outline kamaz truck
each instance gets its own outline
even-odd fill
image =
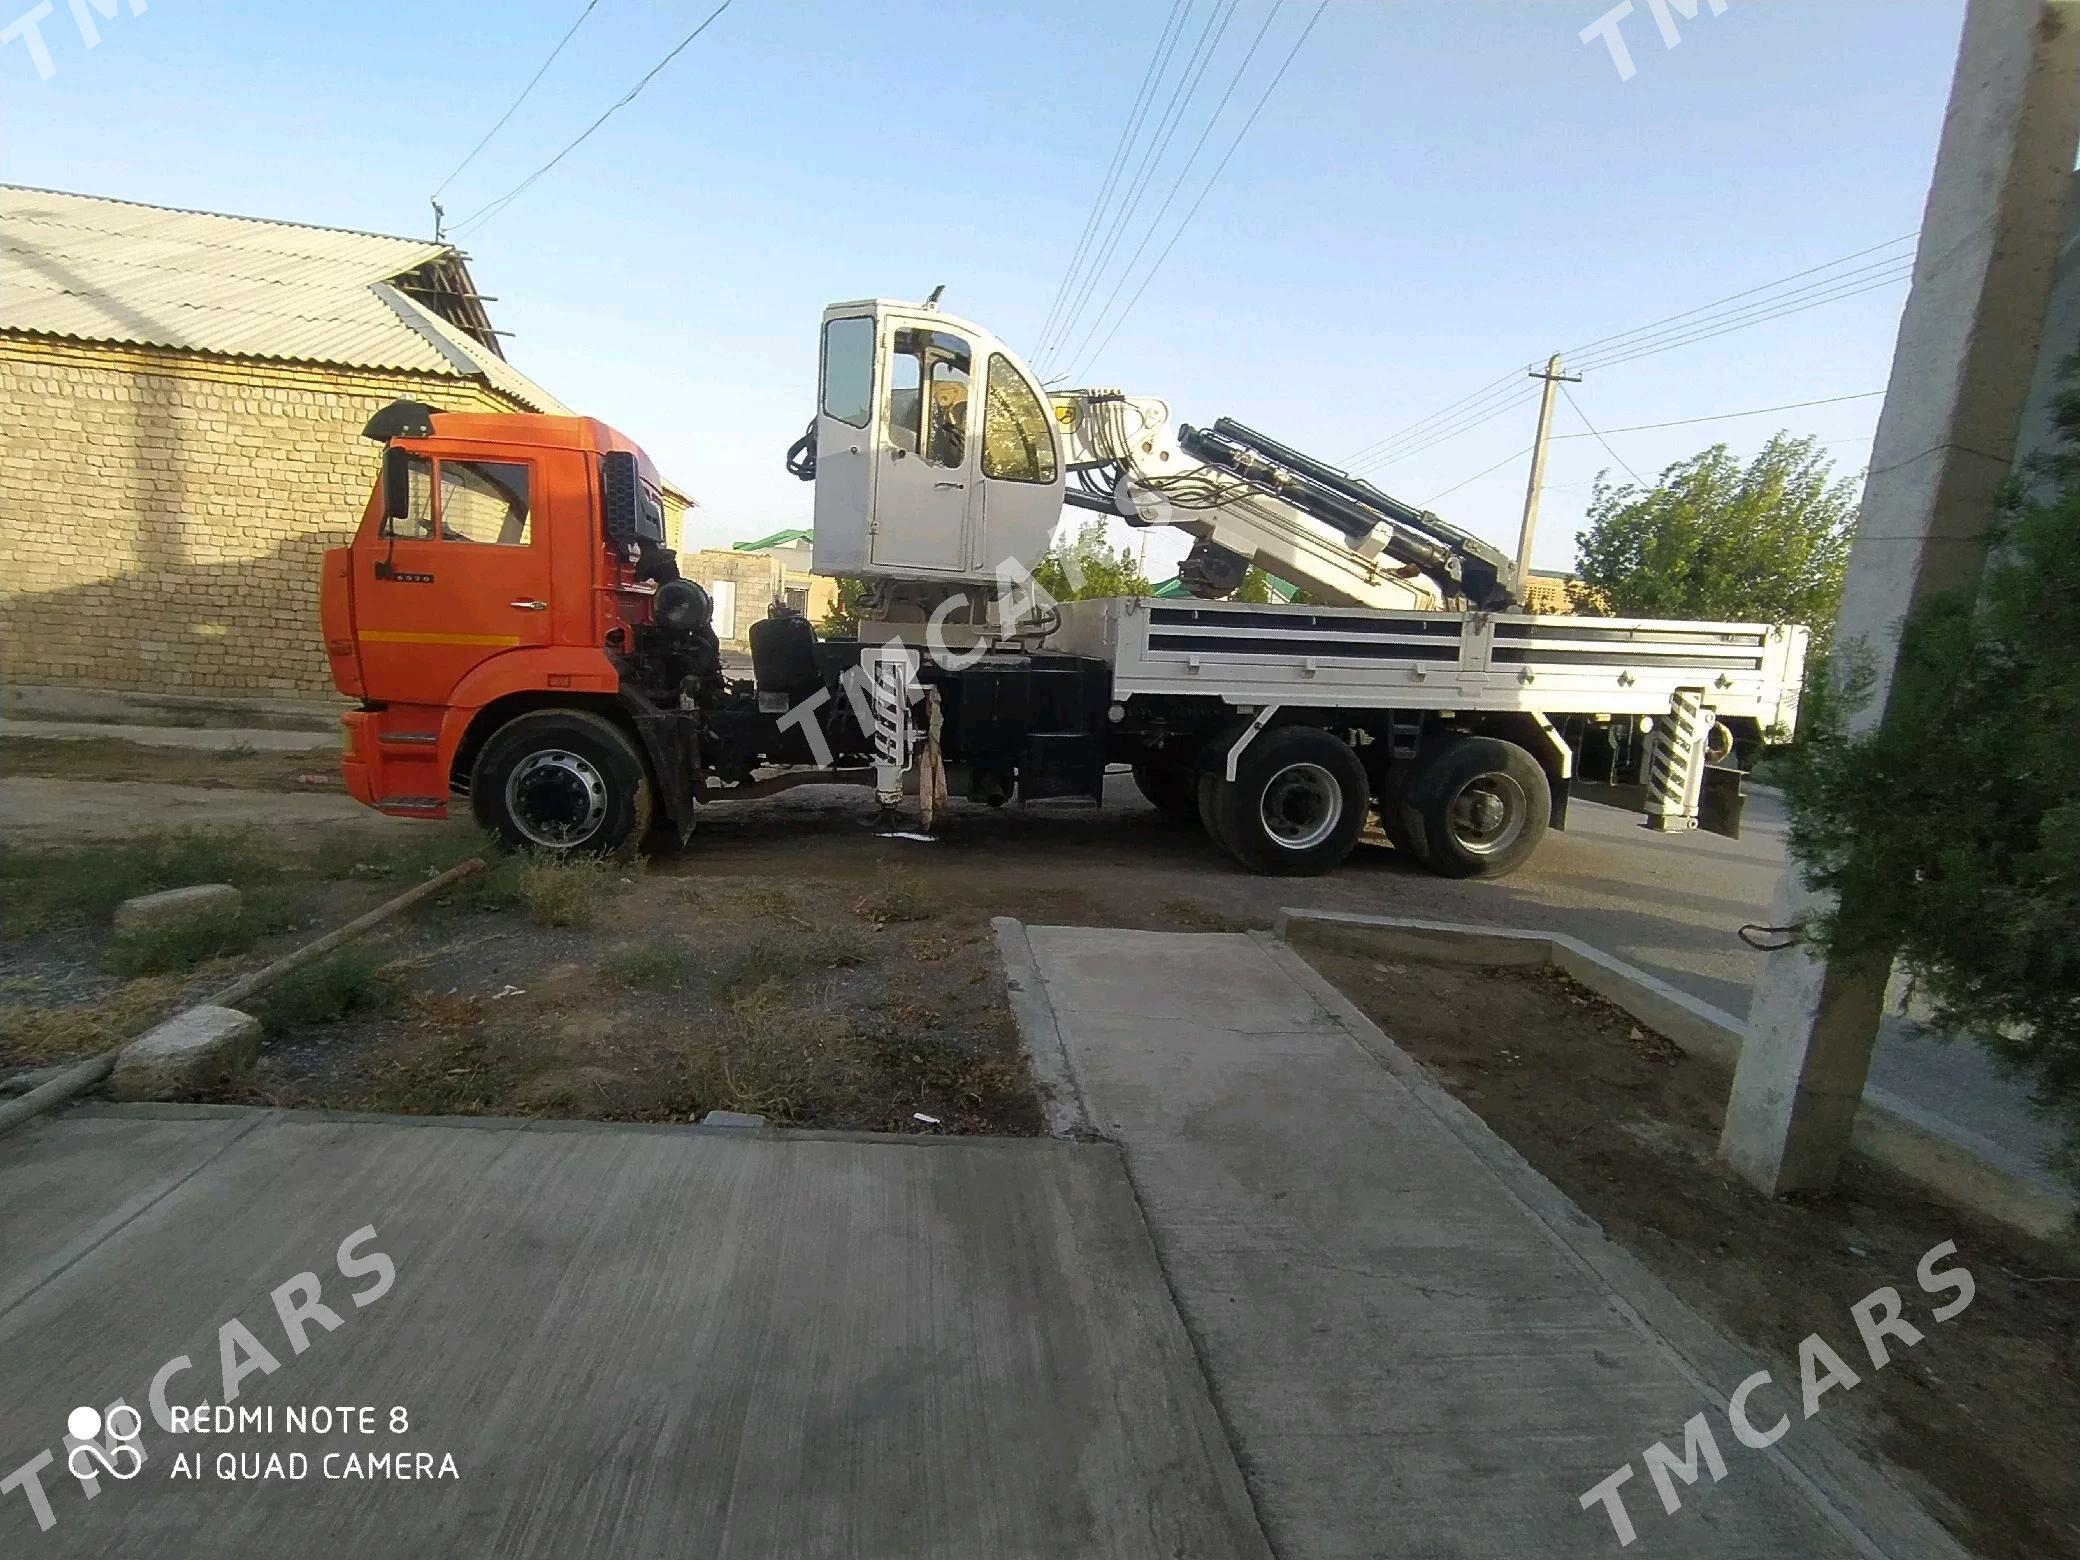
[[[1580,800],[1636,806],[1653,829],[1738,831],[1742,759],[1795,721],[1807,635],[1800,626],[1529,615],[1508,557],[1457,527],[1235,421],[1174,425],[1166,402],[1099,387],[1048,393],[1008,344],[928,303],[864,299],[824,311],[816,415],[785,459],[814,490],[814,571],[860,582],[858,631],[834,638],[780,603],[749,631],[750,676],[731,675],[715,636],[708,591],[678,573],[654,465],[630,440],[590,418],[452,413],[401,401],[371,419],[366,434],[384,447],[379,478],[353,543],[324,556],[321,617],[333,678],[354,707],[343,716],[344,776],[356,799],[397,817],[445,818],[459,802],[515,848],[619,852],[661,833],[686,842],[707,808],[804,784],[862,784],[889,810],[958,796],[990,804],[1066,796],[1102,804],[1108,772],[1129,769],[1146,799],[1253,871],[1301,876],[1334,868],[1373,818],[1395,847],[1444,876],[1499,876],[1519,866]],[[1185,597],[1048,601],[1031,580],[1068,506],[1190,534]],[[1303,600],[1266,606],[1229,600],[1253,565],[1296,585]]]

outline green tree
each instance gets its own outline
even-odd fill
[[[1057,601],[1149,594],[1152,586],[1142,573],[1131,548],[1112,549],[1107,539],[1107,523],[1102,516],[1092,515],[1065,541],[1058,535],[1034,571],[1035,582]],[[1076,579],[1071,580],[1072,562]]]
[[[2017,485],[2004,499],[1992,529],[1990,563],[1980,590],[1927,598],[1912,612],[1902,634],[1889,704],[1877,729],[1852,734],[1845,715],[1867,706],[1872,684],[1866,646],[1844,644],[1830,670],[1839,687],[1785,766],[1790,848],[1810,883],[1835,895],[1837,909],[1804,929],[1808,941],[1836,957],[1895,955],[1930,1001],[1942,1030],[1976,1036],[2013,1072],[2031,1078],[2038,1104],[2061,1119],[2066,1132],[2065,1170],[2080,1181],[2080,746],[2080,456],[2080,396],[2069,392],[2056,411],[2066,450],[2039,465],[2045,491],[2032,500]]]
[[[1652,488],[1596,482],[1586,530],[1577,535],[1576,583],[1570,588],[1578,610],[1604,615],[1801,623],[1812,629],[1816,651],[1828,642],[1840,596],[1854,514],[1854,484],[1834,478],[1832,465],[1813,440],[1779,433],[1744,467],[1722,443],[1666,468]]]
[[[839,577],[834,598],[819,621],[818,627],[823,634],[833,637],[849,637],[857,633],[861,603],[865,588],[864,582],[857,578]]]

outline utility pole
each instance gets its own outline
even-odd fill
[[[1528,481],[1516,561],[1519,595],[1528,588],[1536,526],[1542,491],[1544,470],[1557,386],[1563,382],[1580,382],[1582,376],[1561,373],[1561,356],[1557,353],[1551,356],[1544,371],[1529,371],[1528,377],[1542,379],[1544,384],[1536,438]]]

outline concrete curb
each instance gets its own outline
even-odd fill
[[[1282,913],[1275,933],[1253,933],[1276,963],[1336,1018],[1357,1044],[1399,1080],[1425,1109],[1476,1155],[1517,1202],[1545,1229],[1558,1250],[1599,1284],[1611,1304],[1663,1351],[1708,1402],[1724,1405],[1739,1383],[1763,1367],[1676,1296],[1640,1262],[1605,1236],[1600,1226],[1392,1041],[1283,939],[1290,920],[1310,912]],[[1762,1452],[1859,1554],[1879,1560],[1971,1560],[1970,1554],[1885,1472],[1867,1462],[1816,1420],[1807,1420]],[[1544,962],[1525,957],[1524,941],[1544,934],[1509,933],[1520,964]],[[1358,924],[1385,919],[1346,916]],[[1413,923],[1433,932],[1439,923]]]
[[[1737,1061],[1745,1027],[1740,1018],[1691,996],[1640,969],[1564,934],[1526,929],[1483,927],[1413,918],[1285,908],[1275,920],[1273,935],[1284,941],[1368,954],[1387,953],[1467,964],[1555,967],[1690,1053],[1731,1068]],[[2069,1239],[2080,1201],[2001,1164],[2005,1152],[1982,1138],[1926,1114],[1884,1090],[1868,1089],[1853,1132],[1855,1149],[1958,1205],[2039,1238]]]
[[[1015,918],[1001,916],[991,918],[1007,982],[1007,995],[1020,1036],[1025,1044],[1035,1077],[1045,1091],[1050,1135],[1057,1138],[1088,1138],[1096,1136],[1090,1124],[1087,1105],[1069,1060],[1065,1038],[1036,961],[1025,925]]]

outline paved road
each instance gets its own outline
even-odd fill
[[[25,1489],[0,1491],[0,1553],[12,1557],[538,1557],[921,1560],[1270,1560],[1252,1509],[1114,1146],[1060,1141],[885,1139],[495,1121],[459,1123],[182,1107],[95,1107],[34,1124],[0,1141],[0,1481],[37,1458],[53,1526],[42,1532]],[[64,1468],[67,1415],[121,1399],[142,1411],[145,1466],[132,1483],[97,1479],[91,1500]],[[148,1393],[168,1363],[160,1397],[168,1407],[229,1403],[273,1413],[272,1423],[206,1434],[159,1422]],[[292,1409],[372,1408],[349,1432],[289,1419]]]

